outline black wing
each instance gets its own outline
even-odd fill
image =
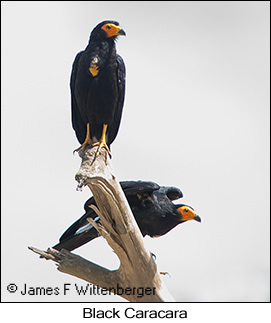
[[[73,63],[71,77],[70,81],[71,97],[72,117],[72,125],[74,130],[75,130],[78,141],[82,144],[84,142],[86,135],[86,126],[81,117],[75,96],[75,84],[78,68],[79,61],[83,51],[82,51],[77,54],[77,55]]]
[[[126,71],[124,62],[121,56],[117,55],[117,70],[118,90],[118,100],[117,107],[115,112],[114,121],[110,126],[108,130],[108,143],[109,145],[113,142],[117,135],[119,128],[122,115],[124,101],[125,93],[125,83]]]
[[[144,210],[145,209],[151,207],[153,202],[152,201],[152,196],[154,191],[158,191],[160,187],[159,185],[153,182],[139,181],[129,181],[125,182],[120,182],[121,185],[126,197],[132,211],[136,219],[136,215],[135,213],[141,212],[143,207]]]
[[[142,194],[150,194],[154,191],[159,189],[160,187],[159,185],[153,182],[149,181],[121,181],[120,184],[127,198],[133,195]]]

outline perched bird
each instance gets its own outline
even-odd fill
[[[126,35],[125,31],[120,27],[118,22],[108,20],[100,23],[95,27],[91,33],[88,44],[84,51],[78,53],[73,63],[70,83],[71,93],[72,119],[72,126],[76,133],[77,138],[81,145],[76,151],[85,150],[86,145],[91,144],[98,147],[96,157],[100,152],[101,148],[105,147],[110,156],[110,145],[114,140],[117,134],[120,124],[124,101],[125,89],[125,65],[123,59],[117,54],[115,43],[117,37],[121,35]]]
[[[140,230],[143,236],[148,235],[152,237],[162,236],[179,224],[189,220],[194,220],[201,222],[200,218],[193,209],[193,208],[184,204],[174,204],[172,201],[183,197],[181,190],[175,187],[168,187],[160,186],[154,182],[136,181],[125,181],[120,183],[136,220]],[[73,250],[83,245],[98,236],[98,232],[86,219],[91,218],[97,223],[101,220],[89,206],[97,204],[92,196],[84,205],[85,213],[82,217],[69,227],[61,237],[58,244],[52,248],[59,250],[64,249],[69,251]]]

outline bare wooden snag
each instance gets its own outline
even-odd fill
[[[79,189],[87,185],[90,189],[98,206],[91,206],[100,218],[100,224],[95,223],[92,219],[89,220],[96,229],[106,240],[110,247],[114,250],[120,261],[120,267],[116,270],[109,270],[63,249],[59,251],[50,248],[46,251],[42,251],[32,247],[28,248],[44,257],[58,263],[58,270],[82,279],[107,290],[112,293],[121,291],[122,297],[131,302],[158,302],[175,301],[163,285],[155,262],[151,253],[145,249],[143,238],[121,187],[114,174],[111,162],[105,149],[103,149],[98,157],[93,161],[97,147],[90,148],[86,148],[85,152],[79,152],[82,159],[81,167],[75,177],[78,182]]]

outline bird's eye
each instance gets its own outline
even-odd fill
[[[112,26],[108,25],[106,27],[107,30],[111,29],[111,27]]]
[[[184,209],[184,213],[185,211],[187,214],[188,210],[189,209]]]

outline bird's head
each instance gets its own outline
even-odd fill
[[[91,40],[101,40],[112,39],[116,39],[116,37],[121,35],[125,36],[126,34],[124,30],[120,27],[118,22],[117,21],[107,20],[98,24],[92,31],[90,37]]]
[[[180,205],[176,205],[176,207],[180,214],[180,221],[181,223],[189,220],[194,220],[198,222],[201,222],[201,218],[197,214],[193,208],[187,205],[183,204],[178,204]]]

